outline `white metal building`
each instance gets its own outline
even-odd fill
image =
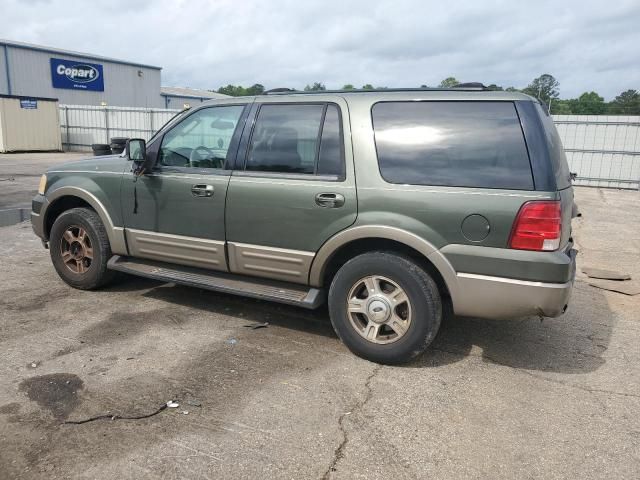
[[[165,108],[165,99],[160,95],[161,77],[161,67],[147,65],[121,60],[12,41],[0,40],[0,94],[39,97],[57,98],[61,104],[84,105],[107,105],[132,107]]]
[[[164,108],[171,109],[181,109],[188,106],[191,107],[208,100],[215,99],[228,98],[228,95],[218,93],[205,90],[179,87],[161,87],[161,95],[164,100]]]

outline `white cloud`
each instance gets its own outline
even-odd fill
[[[361,1],[289,1],[123,0],[99,2],[48,0],[31,1],[0,0],[0,31],[5,38],[75,50],[163,66],[163,84],[213,89],[229,83],[249,85],[257,82],[269,87],[300,87],[318,80],[334,89],[346,83],[404,87],[435,84],[451,74],[461,80],[522,87],[541,73],[552,73],[561,83],[561,97],[570,98],[592,89],[609,99],[628,88],[640,89],[640,2],[634,0],[612,2],[580,1],[518,1],[450,2],[417,0]]]

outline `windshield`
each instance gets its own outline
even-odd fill
[[[189,108],[185,108],[174,115],[163,125],[157,130],[155,132],[147,142],[149,144],[153,142],[157,137],[160,132],[161,132],[170,125],[174,124],[176,121],[182,117],[184,113],[189,111],[190,109]]]

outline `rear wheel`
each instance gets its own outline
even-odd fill
[[[49,241],[51,259],[58,274],[66,283],[75,288],[87,290],[99,288],[112,280],[116,273],[106,269],[106,263],[112,255],[106,229],[95,211],[85,208],[75,208],[64,212],[56,219],[51,230]]]
[[[347,262],[334,277],[329,292],[329,308],[332,323],[337,334],[352,352],[366,359],[380,363],[393,364],[406,362],[423,352],[433,340],[440,326],[442,315],[442,304],[437,285],[427,273],[409,258],[388,252],[372,252],[360,255]]]

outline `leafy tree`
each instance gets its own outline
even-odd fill
[[[326,90],[326,88],[324,84],[320,82],[315,82],[311,85],[307,84],[304,88],[304,91],[322,91]]]
[[[362,86],[362,90],[374,90],[374,88],[372,84],[366,84]]]
[[[420,88],[429,88],[426,84],[422,84],[421,86],[420,84]]]
[[[556,115],[556,114],[560,115],[563,114],[565,115],[573,113],[570,105],[569,100],[564,100],[559,99],[552,101],[550,106],[551,114]]]
[[[583,93],[578,99],[569,100],[570,109],[573,114],[582,115],[599,115],[604,114],[607,108],[603,97],[599,96],[596,92],[592,91]]]
[[[460,83],[456,78],[452,77],[448,77],[443,80],[440,83],[438,87],[441,88],[452,88],[460,84]]]
[[[505,91],[510,92],[519,92],[520,90],[512,86],[505,88]]]
[[[250,87],[246,89],[246,95],[260,95],[264,93],[265,89],[265,87],[261,84],[255,84]]]
[[[246,90],[241,86],[237,85],[239,86],[229,84],[229,85],[222,87],[221,86],[218,90],[218,94],[219,93],[232,96],[241,96],[245,95]]]
[[[551,99],[557,99],[559,95],[559,83],[551,74],[544,74],[539,77],[535,78],[526,88],[521,91],[526,94],[530,95],[540,100],[548,105]]]
[[[623,92],[620,95],[616,96],[614,100],[609,103],[608,109],[610,113],[621,115],[640,115],[640,93],[636,90],[631,89]]]
[[[355,90],[355,88],[353,84],[345,84],[342,88],[342,90]]]
[[[495,84],[491,84],[487,86],[487,89],[493,91],[502,91],[504,90],[502,86],[499,86]]]

